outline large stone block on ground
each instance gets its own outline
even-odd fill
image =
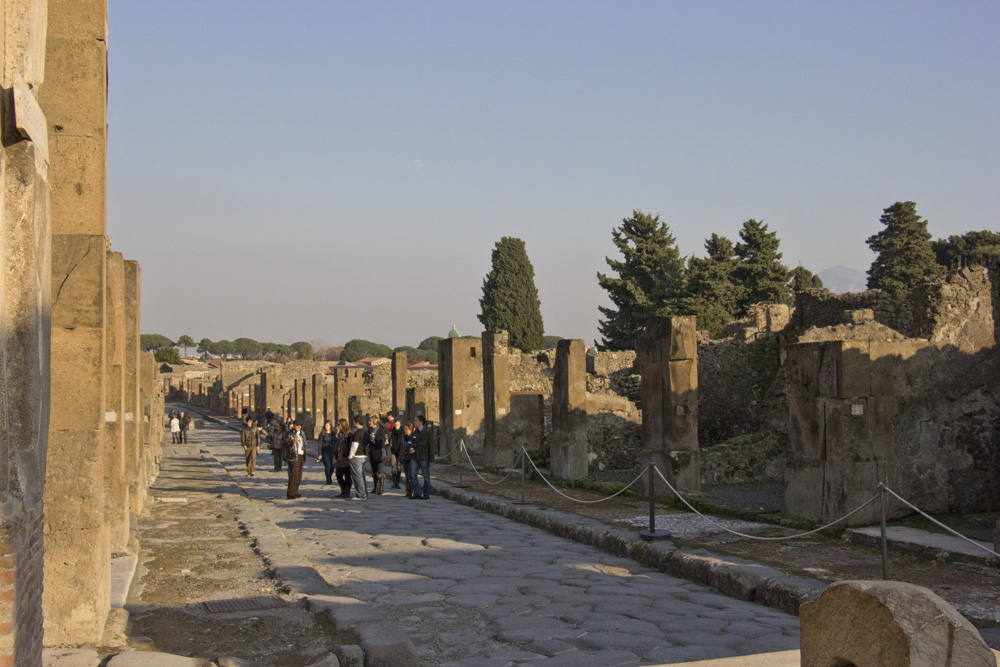
[[[900,582],[845,581],[832,584],[814,602],[803,604],[800,609],[802,667],[842,667],[848,665],[859,667],[996,667],[996,659],[975,628],[944,600],[923,587]]]

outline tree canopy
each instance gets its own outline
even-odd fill
[[[736,269],[734,275],[736,282],[740,283],[744,291],[741,296],[739,311],[744,314],[750,306],[756,303],[774,303],[791,304],[793,300],[788,284],[789,280],[789,269],[780,262],[783,254],[777,251],[780,244],[776,232],[768,232],[768,225],[754,219],[745,221],[740,232],[741,242],[736,244],[735,253],[739,260],[739,265]]]
[[[931,236],[927,229],[927,222],[917,214],[915,202],[897,202],[885,209],[879,221],[886,227],[867,239],[867,244],[877,256],[868,271],[868,289],[882,289],[900,300],[909,295],[916,286],[941,274],[943,267],[937,263],[930,242]]]
[[[174,347],[170,346],[171,347],[161,347],[155,350],[154,355],[155,361],[160,363],[177,364],[182,363],[178,352]]]
[[[739,265],[733,242],[727,238],[713,233],[705,242],[706,258],[691,257],[688,261],[688,276],[687,281],[689,293],[687,312],[696,316],[698,328],[706,331],[713,336],[719,335],[725,326],[738,316],[740,305],[744,300],[743,294],[745,289],[735,282],[735,274]]]
[[[417,345],[418,349],[428,351],[433,351],[436,355],[438,348],[438,341],[444,337],[435,335],[426,338]]]
[[[480,301],[481,311],[478,318],[487,331],[507,330],[511,346],[527,351],[541,349],[543,339],[543,325],[537,289],[534,282],[534,269],[527,255],[524,240],[512,237],[503,237],[495,245],[492,255],[492,268],[483,281],[483,295]]]
[[[816,275],[801,265],[790,271],[790,280],[789,285],[793,292],[797,292],[815,288],[823,288],[823,281]]]
[[[362,339],[353,339],[344,344],[340,357],[342,361],[354,362],[364,358],[373,357],[391,357],[393,349],[385,345]]]
[[[932,242],[931,246],[938,264],[953,269],[976,264],[984,265],[991,261],[996,262],[1000,257],[1000,233],[986,230],[968,232],[962,235],[951,235],[947,240],[941,239]]]
[[[174,344],[170,339],[163,335],[159,334],[140,334],[140,347],[142,350],[147,352],[152,351],[162,348],[172,347]]]
[[[604,259],[617,277],[597,272],[599,285],[607,291],[614,307],[598,306],[603,317],[598,326],[602,339],[601,348],[606,349],[633,349],[638,335],[647,320],[653,317],[682,314],[686,296],[685,265],[669,227],[655,216],[634,209],[632,217],[623,219],[621,226],[612,230],[613,241],[624,260]]]

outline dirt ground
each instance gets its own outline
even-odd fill
[[[762,542],[735,537],[726,533],[704,531],[701,535],[674,540],[680,545],[693,548],[704,548],[718,554],[743,557],[789,572],[829,582],[851,579],[881,579],[881,550],[846,542],[836,537],[821,535],[792,541]],[[891,552],[889,556],[889,578],[927,587],[948,601],[980,627],[1000,626],[1000,568],[965,562],[943,562],[921,554]],[[542,482],[529,479],[525,485],[524,498],[531,503],[592,518],[617,527],[631,527],[638,532],[648,526],[625,523],[648,515],[648,501],[625,495],[599,504],[579,504],[563,498]],[[509,478],[500,485],[488,485],[465,469],[461,480],[472,492],[489,494],[512,499],[521,499],[521,478]],[[976,539],[988,539],[987,530],[968,518],[947,517],[962,524],[962,531]],[[451,465],[433,465],[432,476],[449,483],[458,483],[460,474]],[[577,488],[560,488],[563,493],[579,500],[595,500],[610,494]],[[754,509],[773,510],[772,504],[753,495]],[[897,523],[928,529],[930,523],[909,520]],[[658,516],[670,514],[691,514],[662,507],[657,508]],[[740,496],[738,489],[728,489],[720,495]],[[996,516],[981,518],[978,523],[991,525]],[[500,479],[498,475],[483,474],[491,483]],[[769,534],[782,535],[781,528],[775,527]]]

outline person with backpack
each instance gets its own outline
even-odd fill
[[[295,499],[301,497],[298,492],[302,476],[305,454],[306,435],[302,431],[302,421],[296,420],[286,440],[285,453],[285,459],[288,464],[288,485],[286,493],[286,499]]]

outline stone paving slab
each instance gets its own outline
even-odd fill
[[[336,622],[360,622],[353,628],[374,643],[377,636],[389,642],[407,637],[420,664],[569,666],[658,664],[657,652],[685,649],[691,657],[718,657],[722,648],[736,656],[770,638],[777,645],[798,641],[798,619],[781,611],[732,598],[712,589],[537,528],[435,496],[424,502],[407,501],[397,489],[359,503],[335,499],[333,487],[322,484],[322,473],[314,459],[306,465],[300,500],[285,500],[285,473],[271,471],[269,458],[263,457],[254,478],[247,477],[237,433],[208,424],[199,434],[206,455],[220,464],[245,494],[247,528],[255,537],[259,531],[286,546],[277,573],[293,578],[311,569],[335,594],[303,591],[313,604],[327,606]],[[579,537],[602,526],[596,524],[567,531]],[[337,595],[363,602],[363,606],[338,603]],[[633,532],[624,531],[608,540],[636,539]],[[683,625],[697,620],[704,624],[701,630]],[[271,554],[265,543],[261,553]]]

